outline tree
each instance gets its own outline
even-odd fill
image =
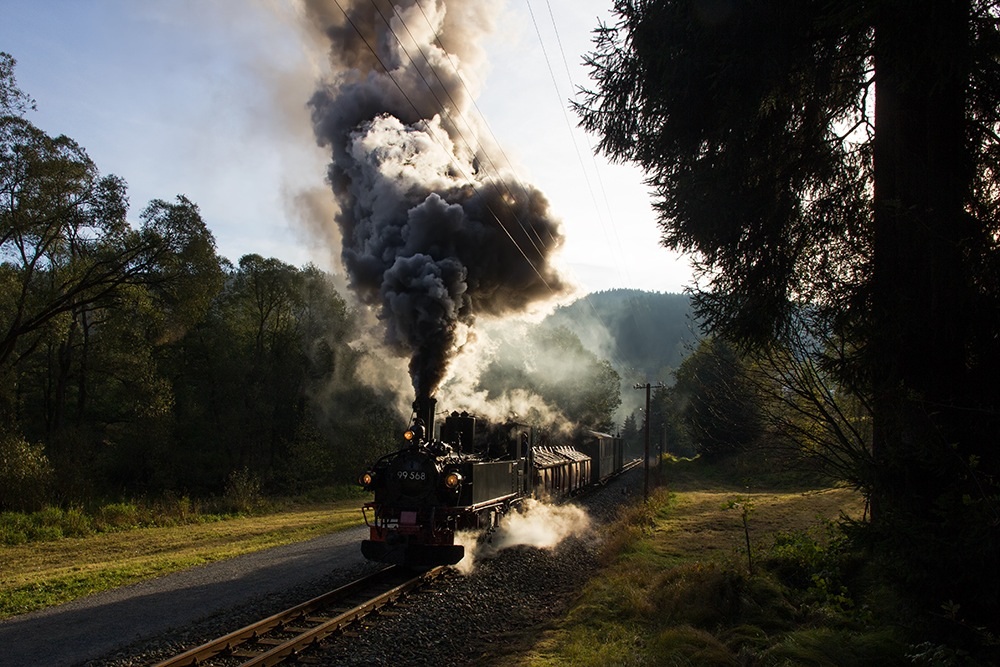
[[[0,331],[0,366],[13,360],[19,341],[28,352],[38,343],[43,328],[55,318],[108,298],[119,286],[132,282],[145,267],[143,259],[149,249],[147,242],[125,222],[126,202],[124,181],[113,176],[101,177],[83,149],[66,136],[51,138],[22,118],[7,116],[0,118],[0,252],[4,286],[1,307],[3,327]]]
[[[624,443],[625,448],[630,454],[642,451],[642,438],[639,421],[636,416],[635,411],[626,416],[623,422],[620,435]]]
[[[213,300],[222,289],[224,277],[221,258],[217,255],[214,237],[206,225],[196,204],[183,195],[178,195],[173,203],[155,198],[141,213],[142,228],[155,242],[156,252],[147,277],[147,285],[163,316],[160,330],[151,335],[159,344],[179,339],[188,330],[203,319]]]
[[[1000,588],[987,563],[1000,561],[1000,451],[994,443],[1000,420],[1000,346],[1000,270],[997,155],[1000,148],[1000,79],[997,75],[998,3],[987,0],[825,0],[743,3],[678,0],[616,0],[617,24],[598,28],[590,64],[597,85],[577,106],[584,127],[600,134],[599,148],[615,159],[634,162],[646,169],[667,247],[695,253],[700,271],[695,310],[710,329],[748,348],[765,347],[789,333],[803,307],[811,309],[818,341],[840,340],[841,344],[802,350],[836,372],[841,387],[872,405],[872,448],[866,490],[874,511],[869,533],[880,552],[906,573],[907,587],[931,607],[956,599],[974,616],[994,623]]]
[[[761,398],[765,428],[776,441],[775,445],[782,450],[792,447],[795,452],[784,452],[800,462],[809,464],[809,469],[849,483],[860,489],[871,488],[871,481],[865,477],[871,473],[872,409],[868,395],[848,392],[824,358],[801,353],[819,343],[798,340],[810,326],[803,325],[789,332],[791,339],[784,345],[772,345],[753,357],[753,371],[749,376],[753,389]],[[826,358],[847,358],[848,352],[834,349],[845,341],[825,340]]]
[[[750,381],[747,367],[734,349],[718,339],[710,338],[701,342],[697,350],[682,363],[676,374],[676,383],[672,390],[681,403],[679,415],[694,443],[696,451],[709,460],[717,460],[744,450],[755,443],[763,433],[761,400]]]
[[[16,60],[8,53],[0,52],[0,115],[10,115],[23,116],[28,109],[35,109],[35,101],[17,86],[14,71]]]
[[[101,174],[84,149],[68,137],[47,135],[24,117],[35,103],[15,85],[13,57],[0,53],[0,451],[0,479],[11,488],[0,495],[1,506],[32,506],[51,500],[50,493],[71,502],[85,502],[106,494],[162,492],[218,493],[234,471],[243,470],[281,490],[354,479],[363,462],[385,447],[394,417],[389,399],[359,385],[355,370],[364,353],[350,348],[355,319],[328,276],[313,266],[300,270],[275,259],[249,254],[236,267],[216,254],[215,241],[194,202],[181,195],[171,201],[156,199],[140,212],[137,226],[128,222],[125,181]]]
[[[89,309],[113,303],[122,291],[134,286],[155,287],[164,296],[193,274],[189,271],[197,254],[214,259],[214,242],[193,204],[182,197],[174,208],[157,199],[144,214],[142,228],[134,229],[126,220],[127,198],[125,181],[116,176],[103,176],[81,146],[66,136],[51,137],[17,113],[26,107],[13,79],[13,60],[2,53],[0,72],[3,78],[0,123],[0,369],[31,352],[47,337],[46,327],[66,328],[66,317],[71,334],[81,325]],[[173,319],[191,316],[174,311]],[[209,261],[208,272],[219,274]]]
[[[230,266],[224,288],[212,303],[205,317],[178,342],[170,363],[170,375],[175,396],[176,446],[171,450],[168,467],[176,472],[177,479],[201,491],[216,490],[230,472],[245,468],[260,478],[267,489],[300,490],[307,486],[356,479],[357,471],[384,445],[383,438],[393,431],[388,399],[361,385],[356,376],[357,362],[364,354],[349,347],[354,333],[354,316],[334,287],[331,277],[312,266],[298,269],[276,259],[252,254],[242,257],[238,267]]]

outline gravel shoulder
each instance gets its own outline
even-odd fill
[[[622,504],[642,497],[642,469],[636,469],[610,482],[607,486],[572,502],[588,511],[593,530],[568,537],[553,548],[522,546],[504,549],[489,557],[479,559],[470,574],[453,573],[447,581],[404,602],[397,613],[378,619],[356,637],[333,638],[320,653],[309,655],[318,665],[365,666],[462,667],[466,666],[497,667],[510,664],[531,647],[553,623],[560,620],[578,598],[588,580],[597,573],[602,528],[611,522]]]

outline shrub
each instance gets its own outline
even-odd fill
[[[0,513],[0,544],[11,546],[12,545],[25,544],[28,540],[28,531],[24,514],[13,512]]]
[[[140,509],[133,503],[120,502],[108,504],[101,507],[96,514],[95,521],[99,530],[105,532],[109,532],[139,527],[142,523]]]
[[[153,523],[159,526],[167,526],[182,525],[193,522],[198,516],[198,508],[188,495],[178,496],[171,492],[167,492],[164,496],[155,502],[152,509],[154,514]]]
[[[92,530],[90,519],[79,509],[63,510],[57,507],[46,507],[37,512],[30,513],[7,512],[0,515],[0,544],[11,545],[23,544],[30,541],[52,541],[67,537],[81,537],[91,534]]]
[[[232,472],[228,477],[223,499],[225,507],[228,511],[239,513],[251,513],[262,508],[264,504],[259,477],[247,468],[247,466]]]
[[[66,537],[85,537],[93,533],[93,528],[91,518],[84,513],[82,509],[78,508],[70,508],[64,512],[61,523],[63,532]]]
[[[18,435],[0,432],[0,509],[4,508],[19,511],[29,511],[39,509],[45,501],[53,476],[53,469],[41,444],[28,442]]]

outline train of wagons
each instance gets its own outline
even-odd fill
[[[502,517],[529,497],[552,499],[565,497],[597,484],[622,471],[624,465],[622,439],[593,431],[582,431],[562,444],[553,444],[541,438],[535,443],[532,427],[516,423],[489,424],[466,413],[450,413],[441,426],[438,438],[434,437],[435,398],[423,398],[414,402],[414,418],[400,449],[377,460],[358,480],[375,497],[362,508],[371,535],[362,542],[362,554],[371,561],[418,566],[452,565],[464,558],[464,546],[455,543],[456,532],[470,530],[486,534],[495,529]]]

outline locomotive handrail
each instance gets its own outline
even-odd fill
[[[519,493],[514,492],[507,495],[498,497],[476,504],[467,506],[463,508],[449,508],[452,509],[467,509],[472,511],[476,511],[497,505],[501,505],[507,501],[519,496]]]

